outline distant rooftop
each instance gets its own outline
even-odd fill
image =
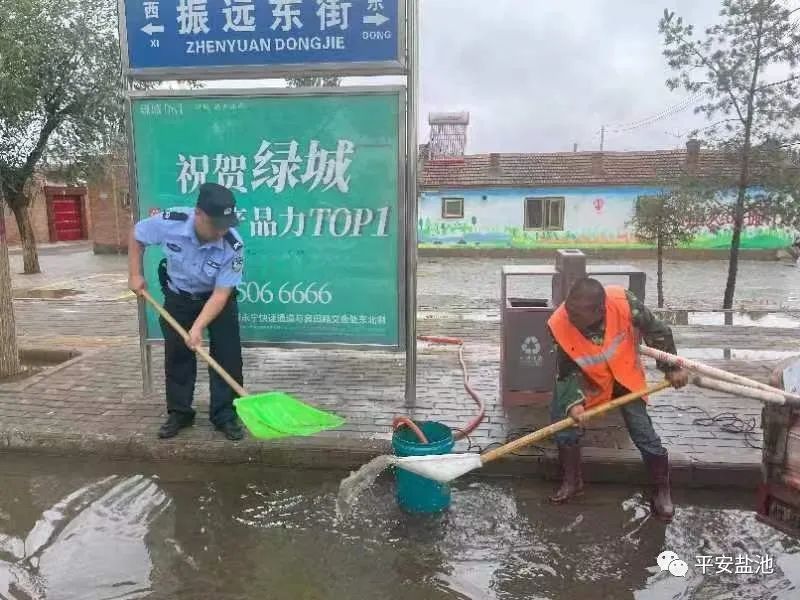
[[[735,177],[739,168],[734,157],[718,151],[700,149],[691,145],[689,150],[617,152],[595,152],[465,155],[461,157],[433,160],[427,158],[424,146],[421,153],[421,184],[423,188],[499,187],[514,186],[525,187],[611,185],[643,185],[663,182],[690,173],[697,177]]]

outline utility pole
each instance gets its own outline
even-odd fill
[[[600,151],[602,152],[604,151],[605,131],[605,126],[604,124],[601,128],[601,132]]]

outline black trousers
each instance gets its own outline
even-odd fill
[[[177,414],[186,419],[194,417],[195,412],[192,407],[197,371],[197,361],[195,353],[189,349],[178,333],[162,318],[160,324],[165,341],[165,360],[166,398],[168,412]],[[243,368],[236,293],[234,291],[224,309],[209,326],[210,354],[238,383],[243,383],[242,367]],[[236,394],[215,371],[209,368],[210,390],[210,420],[214,425],[219,426],[234,419],[236,415],[233,403]],[[190,329],[205,305],[205,300],[184,296],[165,289],[165,308],[186,330]]]

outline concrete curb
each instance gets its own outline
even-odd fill
[[[24,362],[42,362],[55,366],[69,361],[81,355],[78,351],[73,349],[65,350],[46,348],[33,348],[19,347],[19,353],[20,359]]]
[[[16,429],[0,432],[0,452],[31,454],[137,460],[157,462],[182,461],[199,463],[260,464],[269,467],[353,471],[379,454],[392,453],[389,440],[317,437],[267,442],[249,439],[234,443],[223,440],[162,440],[140,434],[124,436],[54,432],[29,432]],[[698,460],[682,453],[671,453],[671,477],[675,488],[703,487],[756,489],[761,481],[761,464],[757,462],[711,462]],[[599,448],[584,448],[584,480],[594,483],[620,483],[648,485],[649,479],[637,451]],[[556,453],[549,451],[541,455],[512,456],[481,469],[476,475],[492,477],[531,477],[554,481],[559,476]]]

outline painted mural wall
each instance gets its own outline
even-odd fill
[[[659,187],[621,187],[589,188],[557,188],[446,190],[422,193],[419,208],[419,242],[421,247],[453,246],[483,248],[538,248],[568,244],[582,247],[645,248],[649,246],[638,241],[628,223],[634,213],[636,201],[639,196],[658,194]],[[525,212],[526,198],[564,197],[563,230],[530,230],[525,228]],[[742,237],[742,247],[750,249],[779,249],[791,245],[795,233],[751,218]],[[709,223],[687,247],[697,249],[723,249],[731,246],[731,224],[721,215],[716,221]],[[463,198],[463,218],[443,218],[442,198]]]

